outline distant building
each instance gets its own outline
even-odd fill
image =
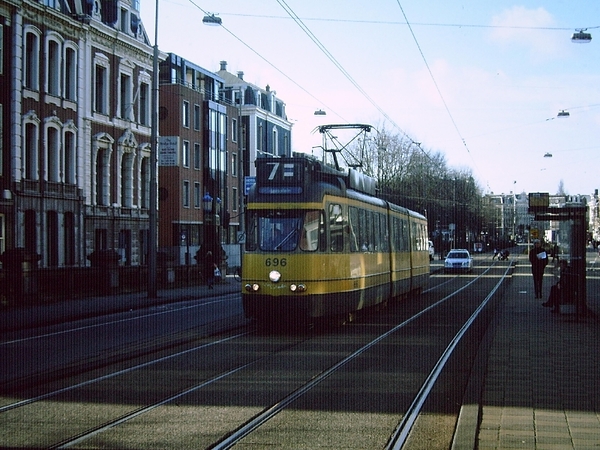
[[[241,146],[243,153],[243,172],[245,176],[256,176],[254,161],[260,157],[268,157],[291,156],[291,136],[292,124],[288,121],[285,109],[285,104],[268,85],[263,89],[244,80],[244,73],[240,71],[235,75],[227,71],[227,61],[221,61],[220,69],[217,73],[224,81],[224,100],[240,108],[239,112],[242,121],[241,128],[243,132]]]
[[[161,137],[159,148],[159,249],[170,254],[170,259],[180,264],[197,263],[193,258],[203,246],[231,243],[235,241],[239,215],[240,193],[238,143],[238,108],[223,100],[223,78],[174,54],[170,53],[160,65],[160,93],[159,128]]]

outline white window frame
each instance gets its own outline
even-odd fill
[[[23,35],[23,46],[24,50],[23,59],[23,77],[24,87],[33,91],[39,92],[40,88],[39,83],[40,76],[39,75],[40,48],[41,34],[40,30],[32,26],[26,26]],[[32,36],[31,49],[28,41],[28,37]]]
[[[40,120],[32,110],[23,116],[23,135],[21,160],[22,162],[21,168],[22,178],[37,181],[39,180],[39,144]]]
[[[94,56],[93,85],[93,109],[96,114],[108,115],[110,87],[109,86],[109,82],[110,64],[108,58],[102,54],[98,54]],[[102,69],[102,80],[101,87],[102,91],[98,93],[99,84],[97,79],[98,73],[98,69]],[[102,102],[101,109],[99,106],[97,100],[100,98]]]
[[[190,168],[190,142],[186,140],[183,140],[182,143],[182,166],[186,168]]]
[[[190,105],[189,101],[185,100],[183,100],[182,107],[182,126],[189,129],[190,127]]]
[[[134,64],[125,58],[120,63],[119,67],[118,84],[117,90],[118,94],[117,115],[121,119],[133,121],[134,120],[133,109],[134,106],[133,101],[133,86]]]
[[[45,69],[46,73],[44,90],[49,94],[56,97],[60,97],[62,94],[62,73],[63,45],[63,40],[61,36],[53,32],[51,32],[47,35],[45,43],[46,65]]]
[[[182,193],[182,204],[183,208],[189,208],[190,206],[190,184],[189,180],[183,180]]]
[[[70,101],[77,101],[78,79],[77,80],[78,68],[78,48],[71,40],[64,43],[63,52],[63,58],[64,62],[63,75],[64,73],[63,82],[63,88],[64,98]]]

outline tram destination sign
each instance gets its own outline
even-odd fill
[[[259,161],[257,165],[257,185],[260,193],[273,194],[297,194],[302,192],[305,169],[305,164],[301,161],[280,160],[268,159],[269,160]]]

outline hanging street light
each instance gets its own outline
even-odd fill
[[[567,118],[571,115],[570,114],[568,111],[562,110],[558,112],[557,117],[560,118]]]
[[[326,111],[321,110],[323,109],[319,109],[314,112],[315,117],[316,116],[324,116],[326,115]]]
[[[590,43],[592,39],[592,37],[590,33],[584,32],[588,29],[579,29],[574,33],[573,34],[571,39],[573,43]]]
[[[202,20],[203,24],[211,26],[220,26],[222,23],[222,19],[214,14],[207,14],[209,15],[204,16]]]

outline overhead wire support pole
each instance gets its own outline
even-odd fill
[[[158,10],[159,0],[155,0],[155,30],[153,54],[152,93],[151,105],[152,109],[151,122],[151,142],[150,163],[149,210],[148,253],[148,281],[147,292],[148,298],[157,298],[157,282],[156,278],[157,264],[157,195],[158,188],[157,184],[158,124],[158,110],[159,72],[158,61],[159,57],[158,42]]]

